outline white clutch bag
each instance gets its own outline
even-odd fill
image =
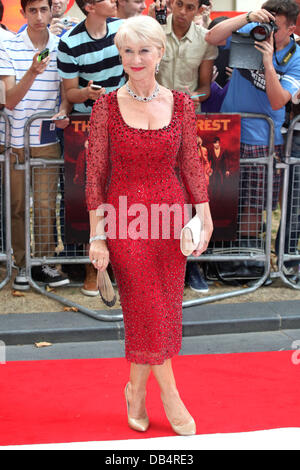
[[[202,225],[200,218],[196,215],[182,228],[180,236],[180,247],[181,251],[184,256],[190,256],[200,243],[200,237],[201,233]]]

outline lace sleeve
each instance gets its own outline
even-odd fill
[[[86,201],[88,210],[96,210],[105,200],[106,187],[108,183],[109,173],[108,131],[108,101],[107,96],[102,96],[95,104],[92,111],[90,122],[89,144],[87,156],[86,175]]]
[[[204,167],[204,159],[198,154],[197,143],[196,118],[193,101],[186,95],[184,95],[183,102],[183,115],[182,140],[179,155],[179,163],[180,176],[190,200],[189,202],[195,205],[201,203],[208,202],[208,195]]]

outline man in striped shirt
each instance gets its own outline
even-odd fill
[[[21,0],[23,17],[27,20],[28,28],[13,38],[3,41],[0,47],[0,75],[5,84],[6,92],[6,106],[5,110],[9,117],[11,128],[11,178],[12,242],[15,260],[19,272],[12,287],[19,290],[28,290],[29,286],[25,274],[25,242],[24,171],[15,169],[15,163],[24,163],[24,126],[28,119],[33,115],[39,112],[53,112],[53,120],[58,126],[64,128],[69,122],[68,118],[57,122],[56,117],[67,115],[71,107],[61,92],[60,79],[57,68],[57,52],[58,38],[50,33],[47,27],[51,17],[51,0]],[[55,220],[56,197],[58,182],[58,170],[53,168],[40,168],[35,170],[33,182],[35,246],[36,256],[42,257],[54,256],[55,244],[53,234],[53,227]],[[56,139],[48,145],[41,145],[39,135],[41,122],[37,120],[32,123],[30,131],[30,143],[31,157],[56,159],[61,157],[60,146]],[[44,265],[32,269],[33,279],[54,287],[66,284],[70,281],[54,268]],[[49,56],[40,61],[38,55],[45,48],[49,49]],[[4,131],[2,126],[1,130],[1,144],[4,145]]]
[[[113,18],[117,13],[116,0],[76,0],[78,5],[87,16],[87,18],[65,34],[60,41],[58,51],[58,67],[64,86],[68,100],[73,103],[75,112],[90,113],[93,105],[100,95],[114,90],[122,86],[125,82],[123,67],[120,62],[118,50],[114,44],[114,37],[123,20]],[[103,87],[101,90],[93,90],[92,84]]]
[[[103,94],[110,92],[124,85],[125,79],[123,68],[119,57],[119,53],[114,43],[115,34],[123,21],[115,17],[117,13],[116,0],[76,0],[77,4],[86,16],[85,20],[63,35],[59,43],[58,52],[58,69],[63,81],[64,88],[69,102],[74,104],[74,112],[91,113],[94,102]],[[83,295],[92,296],[99,295],[97,284],[97,272],[92,264],[87,264],[85,281],[82,290]],[[96,85],[102,89],[93,89],[91,85]]]
[[[260,9],[246,13],[224,21],[213,27],[206,35],[206,39],[210,44],[219,45],[236,31],[248,35],[257,25],[272,22],[277,27],[261,41],[255,41],[255,48],[262,53],[262,65],[260,70],[252,70],[244,68],[235,68],[233,72],[227,92],[220,111],[226,113],[236,112],[240,113],[261,114],[272,119],[274,126],[274,151],[276,160],[282,160],[284,156],[284,141],[281,131],[285,118],[287,104],[298,91],[300,87],[300,48],[295,42],[294,34],[299,13],[299,6],[295,0],[267,0]],[[256,239],[264,236],[260,232],[263,226],[263,210],[266,206],[268,186],[267,181],[267,175],[259,165],[254,164],[250,166],[243,164],[240,170],[240,236],[244,238],[243,242],[250,247],[256,248],[260,246]],[[269,147],[272,139],[269,123],[266,119],[246,117],[242,119],[241,130],[241,144],[240,155],[241,163],[244,159],[267,158],[272,148]],[[281,188],[281,170],[275,168],[273,173],[272,196],[272,206],[273,210],[277,207]],[[249,262],[248,266],[252,265],[256,262]]]

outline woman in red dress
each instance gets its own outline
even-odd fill
[[[179,396],[172,368],[171,358],[180,352],[182,337],[182,305],[186,260],[180,251],[179,233],[183,222],[182,216],[187,192],[203,223],[203,241],[194,253],[197,257],[206,250],[212,231],[212,227],[203,165],[199,158],[197,148],[195,114],[193,103],[186,94],[172,91],[158,85],[154,77],[165,49],[165,36],[158,22],[147,16],[128,18],[118,31],[115,40],[121,56],[124,69],[129,78],[127,83],[120,89],[103,96],[96,102],[92,111],[88,154],[86,195],[90,218],[90,233],[91,237],[90,258],[97,269],[104,270],[110,261],[118,286],[124,321],[126,358],[131,362],[130,379],[125,389],[129,426],[136,430],[146,431],[149,425],[145,402],[147,380],[152,370],[160,387],[162,400],[167,417],[174,431],[182,436],[196,433],[195,423]],[[102,204],[113,208],[114,220],[114,229],[104,235],[104,212],[98,211]],[[160,217],[155,217],[158,207],[175,209],[162,212]],[[180,229],[176,220],[179,208],[181,212]],[[177,167],[182,178],[177,177]],[[128,210],[124,214],[124,202]]]

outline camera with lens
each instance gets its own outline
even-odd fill
[[[73,24],[70,17],[66,17],[62,19],[61,18],[61,22],[64,26],[65,27],[73,26],[71,25]]]
[[[272,32],[276,33],[278,30],[278,28],[275,22],[271,20],[269,23],[262,23],[254,27],[250,32],[250,36],[255,40],[259,42],[261,42],[269,38]]]
[[[162,25],[167,23],[167,8],[165,5],[165,7],[158,10],[155,7],[155,12],[156,20]]]
[[[262,68],[262,53],[254,47],[255,41],[260,42],[264,41],[269,38],[272,32],[275,32],[279,29],[273,20],[268,23],[262,23],[255,26],[251,29],[249,33],[236,32],[232,33],[229,61],[229,67],[252,70],[256,70]]]

